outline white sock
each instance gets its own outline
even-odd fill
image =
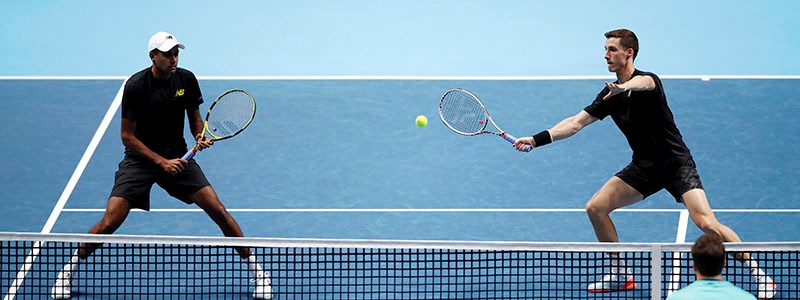
[[[745,260],[745,265],[752,270],[754,269],[758,269],[759,268],[758,264],[756,260],[751,258],[752,259]]]
[[[263,270],[261,266],[258,262],[256,258],[256,255],[252,254],[247,258],[243,259],[247,265],[248,270],[252,278],[256,278],[261,274],[263,273]]]
[[[614,274],[625,275],[630,274],[630,270],[626,267],[625,262],[625,260],[621,258],[618,254],[607,254],[608,258],[610,262],[611,269],[610,270],[612,274]]]
[[[62,273],[68,273],[70,274],[77,268],[79,264],[85,262],[85,259],[80,259],[78,255],[78,250],[75,250],[75,251],[71,257],[69,262],[65,264],[62,270]]]
[[[762,270],[760,268],[756,260],[751,258],[752,259],[745,260],[744,265],[750,269],[750,271],[751,275],[756,276],[764,276],[767,274]]]

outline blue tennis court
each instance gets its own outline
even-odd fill
[[[611,77],[602,58],[603,32],[617,28],[632,28],[642,42],[637,67],[662,75],[671,110],[694,157],[714,214],[750,244],[728,244],[728,252],[751,252],[778,284],[776,299],[799,298],[798,267],[799,159],[794,149],[800,142],[793,117],[800,112],[800,61],[795,58],[800,46],[796,15],[800,2],[701,2],[684,0],[616,5],[599,2],[572,3],[527,1],[483,2],[344,1],[199,3],[179,0],[166,2],[95,3],[91,1],[55,3],[9,2],[0,4],[4,28],[0,37],[0,110],[2,142],[0,236],[0,294],[6,300],[47,298],[78,243],[100,238],[104,244],[77,273],[72,299],[250,298],[256,294],[251,275],[230,245],[251,246],[271,274],[276,299],[459,299],[660,299],[694,280],[687,245],[701,235],[684,208],[663,191],[612,214],[622,243],[598,243],[583,206],[602,184],[631,160],[626,140],[610,119],[593,124],[576,136],[525,154],[495,136],[464,137],[454,134],[439,121],[436,104],[444,91],[457,86],[473,91],[485,101],[492,116],[503,129],[518,137],[534,134],[583,109]],[[224,238],[216,224],[198,207],[186,205],[154,187],[150,212],[134,210],[114,236],[82,235],[101,218],[123,150],[120,138],[120,93],[126,77],[150,63],[144,49],[148,37],[159,30],[172,32],[187,46],[179,64],[198,74],[208,109],[215,96],[234,87],[251,91],[259,104],[254,124],[241,135],[202,152],[196,157],[221,199],[250,239]],[[607,294],[588,293],[586,286],[609,272],[607,254],[620,252],[634,268],[638,289]],[[760,289],[740,262],[728,262],[725,277],[750,292]],[[425,129],[416,126],[413,119],[422,113],[431,121]]]
[[[438,98],[447,88],[464,87],[480,95],[501,127],[519,137],[547,127],[585,107],[603,84],[600,78],[560,80],[520,79],[408,78],[404,79],[200,78],[206,100],[234,87],[249,90],[259,102],[255,123],[239,137],[220,142],[196,157],[220,196],[248,237],[293,238],[294,247],[306,247],[305,239],[390,241],[410,241],[595,242],[594,234],[582,206],[604,181],[629,162],[630,152],[623,137],[610,120],[596,123],[572,138],[526,154],[515,151],[502,139],[486,136],[468,138],[454,134],[438,121]],[[119,132],[119,102],[123,79],[0,79],[3,117],[11,122],[3,127],[3,133],[20,137],[0,152],[10,159],[0,183],[7,192],[0,231],[55,233],[85,233],[102,215],[122,149]],[[799,112],[797,79],[726,79],[674,78],[663,81],[677,122],[694,155],[716,216],[748,242],[798,241],[796,214],[800,212],[796,185],[798,161],[792,151],[800,136],[791,130],[790,116]],[[541,299],[603,297],[583,290],[605,261],[592,253],[547,252],[550,246],[505,252],[417,252],[413,250],[341,250],[313,244],[307,248],[256,248],[273,275],[276,299],[304,298],[321,293],[324,297],[429,298]],[[250,298],[253,291],[230,248],[153,248],[138,246],[123,251],[110,243],[89,260],[102,263],[83,276],[73,296],[79,299],[110,296],[125,298],[193,295]],[[613,214],[622,242],[682,243],[693,240],[702,233],[689,221],[688,213],[665,192]],[[10,286],[7,296],[46,296],[53,277],[75,246],[50,242],[31,245],[3,244],[3,254],[18,258],[4,262],[3,286]],[[117,235],[222,236],[217,227],[198,207],[186,205],[157,188],[152,191],[151,212],[133,211]],[[659,284],[660,276],[650,277],[653,252],[631,252],[640,286],[632,291],[610,294],[611,298],[638,299],[667,293],[691,281],[685,255],[664,256],[668,283]],[[796,295],[796,270],[791,267],[797,253],[758,254],[780,286],[777,298]],[[749,277],[734,269],[726,273],[744,287],[753,290]],[[426,128],[417,128],[413,119],[422,113],[432,120]],[[28,268],[20,260],[40,259]],[[187,266],[183,256],[195,256]],[[131,287],[119,290],[102,286]]]
[[[487,136],[468,138],[453,134],[438,121],[437,99],[446,88],[465,87],[482,97],[500,127],[520,137],[549,127],[586,106],[602,86],[602,79],[548,80],[432,80],[416,79],[394,80],[282,79],[237,78],[200,80],[207,106],[215,96],[232,87],[250,90],[259,104],[255,123],[239,137],[221,142],[196,157],[225,204],[249,236],[258,237],[594,242],[595,238],[582,206],[598,187],[630,160],[630,152],[624,138],[609,119],[595,124],[570,139],[525,154],[514,151],[505,141]],[[13,136],[0,151],[7,159],[0,184],[5,192],[1,231],[84,233],[101,217],[122,152],[116,96],[123,79],[110,78],[105,80],[0,80],[4,135]],[[800,161],[793,150],[800,140],[791,117],[800,112],[797,79],[714,79],[707,81],[696,79],[665,79],[665,88],[678,125],[694,155],[710,201],[719,219],[739,233],[745,241],[800,241],[796,220],[800,207],[797,184]],[[700,232],[682,217],[683,207],[663,191],[640,203],[613,214],[622,242],[691,242]],[[134,211],[119,230],[120,234],[221,235],[217,227],[197,206],[187,206],[154,187],[151,212]],[[420,114],[428,115],[431,124],[424,128],[415,127],[414,118]]]

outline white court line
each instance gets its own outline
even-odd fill
[[[685,243],[686,236],[688,225],[689,213],[687,209],[681,209],[680,214],[678,228],[676,236],[676,240],[675,243]],[[717,210],[718,213],[721,210]]]
[[[584,213],[586,209],[580,208],[250,208],[227,208],[229,212],[285,213],[316,213],[320,212],[331,213],[419,213],[423,212],[440,213],[463,213],[467,212],[484,213],[528,213],[551,212],[568,212],[573,213],[577,212]],[[714,212],[729,213],[800,213],[800,209],[715,209]],[[685,212],[688,221],[688,211],[685,209],[623,209],[614,210],[618,212],[657,213],[681,213],[682,219]],[[203,210],[198,208],[168,208],[166,209],[151,209],[150,212],[174,212],[178,213],[193,212],[203,212]],[[62,212],[104,212],[105,208],[64,208]],[[683,227],[683,239],[685,239],[686,229],[686,224]],[[679,237],[681,229],[679,228]],[[688,223],[685,219],[684,223]]]
[[[126,80],[128,77],[120,76],[0,76],[0,80]]]
[[[57,202],[43,228],[40,233],[50,233],[53,227],[64,208],[76,185],[79,180],[111,122],[115,114],[121,103],[124,87],[127,80],[124,80],[111,104],[82,157]],[[38,256],[43,242],[37,241],[26,258],[15,279],[9,288],[4,300],[13,300],[16,295],[18,287],[21,287],[27,274]]]
[[[678,252],[673,252],[672,271],[672,277],[670,285],[667,291],[667,296],[669,296],[675,291],[679,290],[679,282],[681,269],[680,264],[683,254],[684,253]],[[681,244],[685,243],[688,226],[689,213],[687,209],[681,209],[680,213],[678,226],[675,243],[677,244]]]
[[[498,81],[525,81],[548,80],[602,80],[615,79],[614,75],[566,75],[564,76],[197,76],[202,80],[419,80],[442,81],[453,81],[462,80],[471,81],[475,80]],[[660,78],[665,79],[696,79],[706,81],[713,79],[800,79],[800,75],[661,75]]]
[[[498,81],[507,80],[600,80],[613,79],[613,75],[577,75],[555,76],[413,76],[415,75],[407,76],[402,75],[396,76],[389,75],[385,76],[367,75],[359,75],[355,76],[345,75],[311,75],[307,76],[196,76],[201,80],[454,80],[494,80]],[[705,81],[715,79],[800,79],[800,75],[661,75],[660,78],[665,79],[696,79]],[[0,76],[0,80],[124,80],[128,77],[120,76]]]

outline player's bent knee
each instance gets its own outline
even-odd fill
[[[602,215],[606,215],[610,213],[610,211],[604,207],[605,206],[598,204],[602,201],[599,201],[595,198],[593,198],[587,202],[585,206],[586,213],[591,217],[594,216]]]
[[[214,206],[216,207],[209,208],[206,212],[211,218],[215,220],[222,221],[230,219],[232,219],[232,217],[228,211],[222,206]]]
[[[586,213],[590,216],[596,214],[596,209],[594,205],[593,205],[591,201],[590,201],[586,203],[585,208]]]

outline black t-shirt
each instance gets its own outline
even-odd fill
[[[609,88],[605,87],[591,104],[584,109],[587,113],[601,120],[610,115],[625,136],[633,152],[632,159],[635,164],[641,167],[670,167],[684,162],[691,157],[690,151],[684,142],[682,136],[675,123],[673,115],[668,105],[662,83],[656,74],[635,70],[632,76],[649,76],[655,81],[655,89],[648,91],[635,91],[620,93],[606,100],[602,98],[610,92]]]
[[[122,118],[127,118],[136,122],[135,136],[146,145],[149,149],[166,158],[174,158],[181,157],[187,150],[187,145],[184,139],[184,126],[186,113],[199,109],[199,105],[203,103],[202,95],[196,78],[193,73],[185,69],[179,68],[167,80],[159,80],[154,77],[149,67],[130,77],[125,86],[122,100],[121,111]],[[126,155],[138,156],[133,150],[125,148]]]

